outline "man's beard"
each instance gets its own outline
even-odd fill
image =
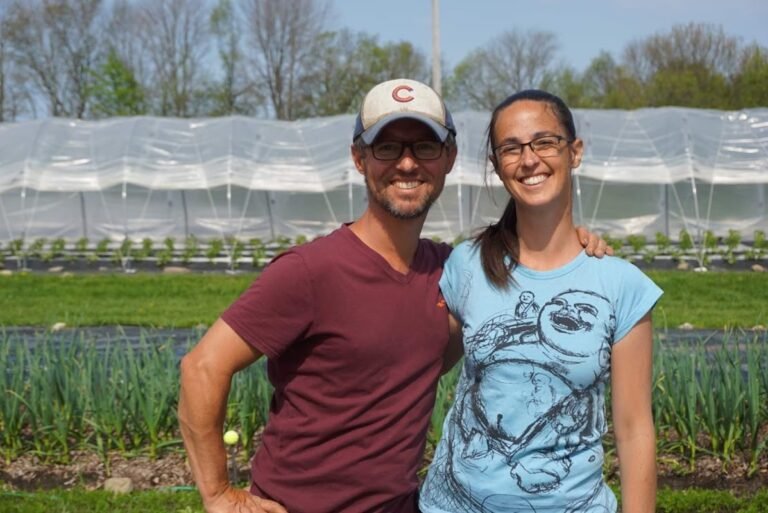
[[[425,195],[416,202],[408,202],[406,208],[402,208],[384,194],[380,194],[375,191],[369,182],[368,176],[366,178],[366,184],[369,202],[374,202],[383,208],[388,214],[392,215],[395,219],[408,220],[415,219],[427,214],[431,206],[438,198],[440,191],[434,190],[429,194]]]

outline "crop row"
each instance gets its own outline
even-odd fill
[[[85,237],[72,242],[61,238],[50,239],[40,238],[32,240],[18,239],[0,243],[0,264],[6,259],[16,261],[19,267],[24,267],[27,261],[36,260],[44,263],[60,261],[110,262],[128,267],[131,263],[152,262],[160,268],[174,263],[184,265],[196,262],[224,262],[234,268],[247,262],[256,268],[261,267],[275,255],[294,245],[302,244],[310,239],[303,234],[292,238],[283,236],[267,241],[258,238],[242,239],[234,237],[200,239],[193,235],[178,241],[170,236],[161,241],[148,238],[137,240],[128,238],[118,241],[107,238],[92,242]],[[749,243],[744,242],[739,231],[730,229],[725,237],[717,237],[710,229],[694,236],[682,229],[675,241],[659,231],[651,241],[643,234],[635,234],[624,237],[613,237],[607,233],[602,235],[617,256],[639,258],[649,262],[658,257],[670,257],[676,261],[688,258],[696,260],[702,265],[707,265],[713,256],[732,264],[738,259],[760,261],[768,256],[768,242],[764,231],[755,229]],[[464,239],[459,237],[450,242],[454,245]]]
[[[119,265],[152,261],[159,267],[164,267],[172,263],[178,263],[184,265],[197,261],[206,261],[210,263],[221,261],[237,264],[248,258],[255,268],[261,266],[273,256],[294,245],[301,244],[307,241],[307,237],[299,235],[295,238],[281,237],[268,241],[257,238],[242,240],[235,237],[200,239],[195,236],[186,237],[179,244],[172,236],[159,241],[148,238],[137,240],[126,238],[121,241],[104,238],[96,242],[92,242],[85,238],[70,242],[62,238],[51,239],[41,238],[30,241],[15,239],[0,245],[0,263],[4,259],[15,260],[21,268],[28,262],[36,260],[44,263],[81,261],[90,262],[109,262]]]
[[[48,461],[67,461],[72,450],[92,450],[106,459],[109,452],[157,456],[165,448],[180,445],[176,411],[178,391],[178,360],[183,350],[170,341],[159,343],[143,339],[137,343],[115,340],[97,345],[82,335],[62,344],[43,334],[25,340],[0,332],[0,417],[0,453],[7,462],[29,451]],[[746,345],[729,342],[713,346],[702,342],[677,344],[655,351],[653,407],[660,451],[682,454],[693,462],[700,453],[715,454],[727,463],[738,455],[749,463],[749,472],[755,472],[766,451],[768,423],[768,337],[757,337]],[[236,375],[227,406],[227,427],[239,430],[246,449],[251,450],[254,438],[266,421],[272,390],[263,364],[256,364]],[[459,366],[442,378],[428,436],[433,445],[439,437],[460,371]]]

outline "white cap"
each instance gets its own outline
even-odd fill
[[[440,141],[444,142],[450,133],[457,134],[452,118],[440,96],[431,87],[418,81],[407,79],[395,79],[378,84],[369,91],[363,100],[361,110],[357,117],[353,137],[353,141],[360,137],[367,144],[371,144],[383,127],[393,121],[404,118],[415,119],[428,125],[435,133]]]

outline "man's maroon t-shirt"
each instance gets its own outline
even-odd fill
[[[275,390],[265,431],[252,463],[252,493],[281,502],[290,513],[392,512],[405,513],[417,511],[417,471],[421,465],[428,426],[448,335],[447,312],[437,284],[451,247],[421,239],[409,273],[404,275],[392,269],[384,259],[358,239],[348,227],[343,226],[331,234],[291,250],[276,258],[221,318],[245,340],[268,357],[268,373]]]

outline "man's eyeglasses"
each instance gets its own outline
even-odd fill
[[[525,147],[528,146],[535,154],[541,158],[550,158],[560,155],[563,140],[569,143],[573,141],[558,135],[538,137],[526,143],[509,143],[500,145],[494,148],[494,153],[501,164],[515,164],[520,161]]]
[[[374,157],[379,160],[386,161],[396,160],[400,158],[405,148],[408,147],[415,158],[421,160],[434,160],[441,156],[443,149],[443,143],[436,141],[427,140],[407,143],[400,141],[389,141],[375,142],[370,146]]]

